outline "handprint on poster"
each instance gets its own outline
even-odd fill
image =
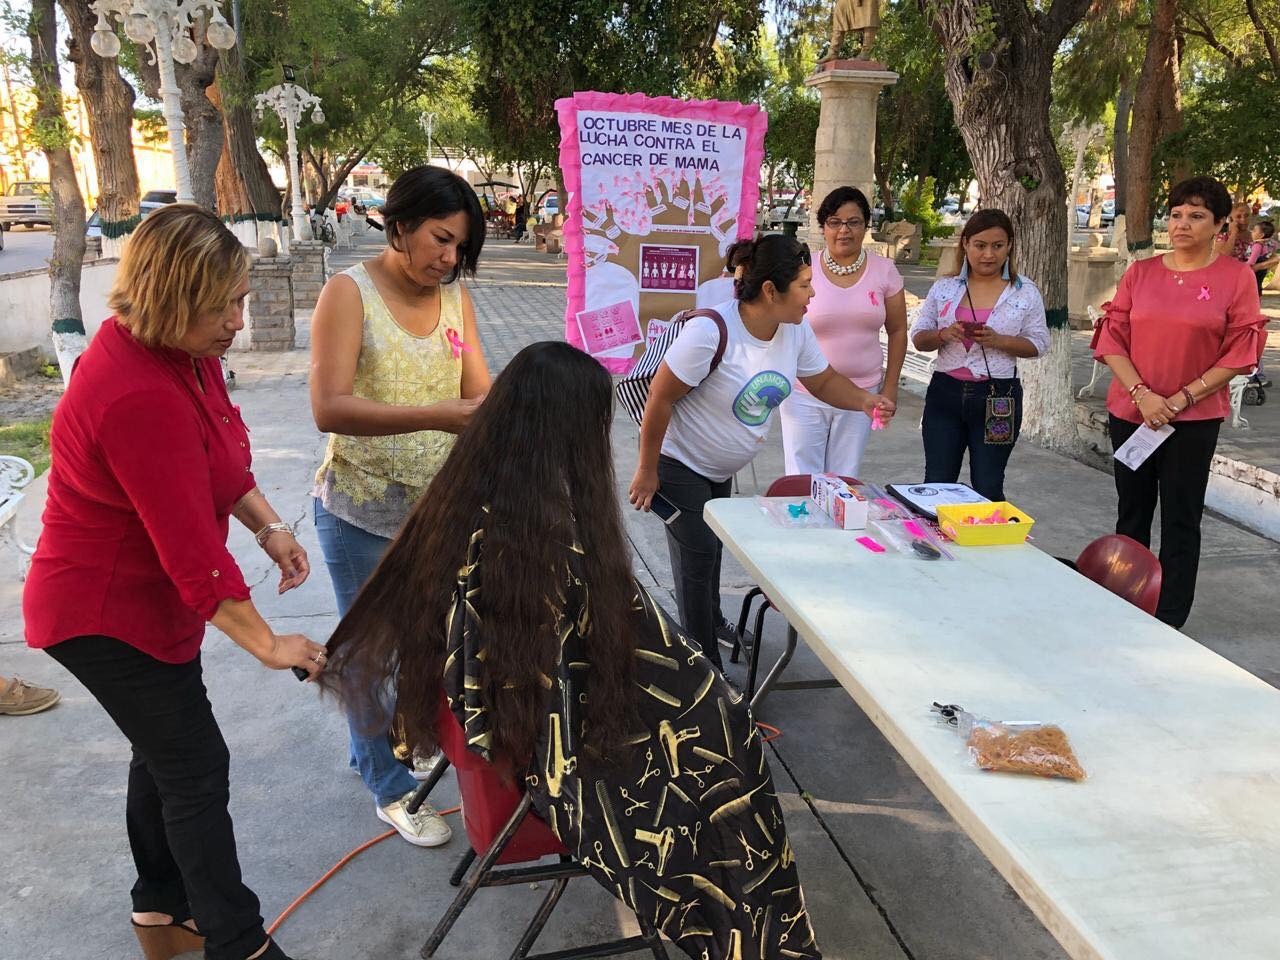
[[[565,239],[569,268],[569,312],[566,336],[571,342],[584,347],[576,317],[580,311],[601,308],[631,298],[640,327],[732,291],[721,275],[724,256],[733,241],[753,232],[766,117],[757,106],[709,101],[681,101],[637,95],[577,94],[557,103],[562,129],[561,164],[569,194]],[[597,353],[613,371],[626,371],[640,347]]]

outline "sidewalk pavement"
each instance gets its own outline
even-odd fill
[[[829,960],[1063,960],[1062,950],[844,691],[775,691],[759,715],[782,730],[770,758],[819,940]],[[0,885],[0,942],[5,956],[117,960],[137,956],[127,917],[132,872],[122,820],[128,748],[95,701],[48,657],[23,647],[15,553],[0,551],[0,670],[61,688],[64,701],[50,712],[27,718],[0,718],[5,776],[0,781],[6,873]],[[285,673],[269,673],[212,628],[203,649],[207,685],[232,754],[232,807],[244,877],[260,895],[268,922],[351,848],[383,831],[367,791],[347,766],[345,724],[335,708]],[[302,351],[233,356],[239,384],[235,397],[252,429],[256,477],[279,513],[296,522],[315,567],[311,582],[282,598],[275,594],[273,571],[246,531],[234,530],[231,541],[262,612],[278,630],[301,630],[322,641],[336,622],[334,602],[309,516],[307,491],[325,441],[311,423],[307,394],[308,355]],[[444,848],[423,851],[393,837],[362,854],[308,900],[282,927],[279,939],[292,955],[317,960],[412,958],[453,895],[446,878],[466,844],[455,821],[455,838]],[[1280,581],[1280,553],[1275,544],[1213,517],[1206,519],[1200,593],[1187,633],[1274,685],[1280,685],[1280,655],[1273,641],[1274,584]],[[490,367],[496,371],[525,343],[563,336],[563,264],[499,240],[485,247],[482,277],[471,285]],[[1109,475],[1027,444],[1017,446],[1007,482],[1013,499],[1037,518],[1037,546],[1070,557],[1114,523],[1114,493]],[[438,954],[444,959],[504,956],[541,896],[520,886],[482,891]],[[559,949],[634,927],[625,909],[589,880],[578,880],[537,944],[540,950]],[[873,438],[865,463],[870,480],[916,479],[922,471],[918,398],[907,393],[891,429]],[[640,578],[673,610],[671,576],[661,523],[627,510],[626,522]],[[744,496],[758,492],[782,470],[779,430],[749,470],[739,476]],[[634,467],[636,428],[622,414],[615,419],[616,481],[623,498]],[[733,617],[750,580],[728,556],[724,573],[725,610]],[[787,678],[817,678],[827,672],[802,643]],[[780,617],[767,618],[765,658],[780,649],[784,632]],[[24,532],[33,539],[42,493],[35,489],[23,509]],[[998,603],[1018,603],[1008,584],[978,584]],[[457,801],[451,774],[432,798],[442,807]],[[368,245],[332,260],[337,270],[377,250]],[[743,664],[729,670],[741,683]]]

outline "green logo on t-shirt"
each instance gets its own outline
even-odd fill
[[[767,421],[771,411],[782,403],[792,393],[792,385],[787,377],[777,371],[767,370],[754,375],[742,389],[735,399],[733,406],[734,415],[741,422],[749,426],[759,426]]]

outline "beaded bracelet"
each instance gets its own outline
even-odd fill
[[[1184,386],[1181,391],[1184,397],[1186,398],[1188,407],[1193,405],[1197,402],[1194,396],[1188,388]]]
[[[1137,381],[1129,390],[1129,394],[1132,398],[1139,387],[1146,387],[1145,383],[1141,381]]]

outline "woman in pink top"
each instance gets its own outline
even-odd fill
[[[813,272],[813,296],[805,316],[832,368],[860,388],[896,400],[899,376],[907,347],[907,322],[903,280],[893,261],[862,248],[870,215],[870,205],[862,191],[845,185],[830,192],[818,208],[818,220],[823,228],[825,248]],[[786,473],[793,474],[832,472],[845,476],[857,476],[872,422],[865,413],[834,408],[799,386],[780,408]],[[882,327],[888,334],[887,370],[878,335]]]
[[[1095,358],[1108,364],[1113,374],[1107,402],[1113,448],[1119,448],[1143,423],[1156,430],[1172,424],[1173,432],[1136,471],[1117,461],[1113,466],[1118,497],[1117,532],[1148,545],[1157,499],[1160,503],[1162,586],[1156,617],[1179,629],[1188,619],[1194,596],[1200,549],[1200,528],[1206,488],[1220,425],[1231,407],[1227,385],[1237,375],[1249,373],[1259,362],[1265,341],[1264,320],[1251,270],[1246,264],[1214,251],[1214,238],[1232,208],[1226,187],[1210,177],[1195,177],[1175,185],[1168,199],[1171,253],[1133,263],[1125,273],[1093,340]]]

